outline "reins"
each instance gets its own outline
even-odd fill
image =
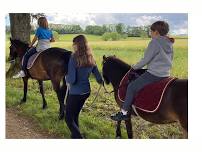
[[[90,105],[91,106],[86,107],[88,108],[92,107],[92,106],[96,100],[98,96],[102,86],[102,84],[100,84],[99,88],[94,99]],[[103,84],[103,86],[104,86],[104,85]]]
[[[101,89],[102,86],[104,86],[103,87],[105,91],[104,93],[107,94],[111,95],[114,91],[115,93],[115,90],[113,90],[109,92],[106,88],[104,84],[104,83],[102,84],[104,85],[100,85],[100,86],[93,101],[90,106],[86,107],[88,108],[92,107],[92,106],[96,100],[98,96]],[[124,84],[124,85],[118,87],[118,89],[126,86],[128,84]],[[104,97],[106,102],[106,100],[111,101],[113,101],[109,99],[105,97]],[[102,97],[103,97],[103,96],[102,95]]]

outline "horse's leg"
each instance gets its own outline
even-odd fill
[[[45,99],[43,85],[43,81],[39,80],[38,80],[40,92],[42,96],[43,102],[43,108],[42,106],[43,109],[47,108],[47,103]]]
[[[21,103],[25,103],[26,102],[27,92],[28,81],[28,77],[23,77],[24,89],[24,94],[22,100],[21,98]]]
[[[62,94],[61,100],[64,101],[64,105],[65,105],[66,100],[65,102],[64,100],[65,98],[66,93],[67,89],[67,87],[66,82],[64,77],[63,79],[63,83],[60,89],[61,91],[61,96]],[[68,94],[67,95],[68,97]]]
[[[57,95],[59,102],[60,106],[59,111],[59,120],[63,119],[64,117],[64,100],[61,99],[64,99],[60,88],[60,81],[55,79],[53,79],[51,80],[53,87],[53,88]]]
[[[183,138],[188,139],[188,131],[183,128]]]
[[[125,123],[127,132],[128,138],[131,139],[133,138],[133,134],[132,127],[131,118],[127,120],[125,120]]]
[[[121,138],[121,121],[118,121],[116,125],[116,138]]]
[[[184,138],[188,138],[188,119],[187,121],[188,118],[184,116],[185,117],[180,118],[179,121],[181,126],[183,130],[183,134]]]

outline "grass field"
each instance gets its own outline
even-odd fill
[[[6,106],[9,107],[17,108],[20,114],[31,118],[39,125],[39,129],[48,131],[50,133],[56,134],[63,138],[70,138],[69,131],[64,121],[59,121],[57,117],[59,107],[55,92],[53,90],[49,81],[45,82],[45,95],[47,100],[48,106],[47,110],[42,110],[42,99],[39,92],[37,82],[33,80],[29,80],[27,103],[19,106],[19,102],[23,94],[23,83],[21,79],[18,80],[8,79],[6,81]],[[99,87],[92,76],[90,79],[92,91],[80,115],[80,124],[81,132],[84,133],[87,138],[115,138],[115,123],[109,119],[110,114],[116,112],[118,109],[113,97],[107,94],[104,94],[103,88],[98,98],[92,107],[88,108],[91,104]],[[102,55],[115,55],[119,58],[130,64],[134,64],[140,60],[150,39],[130,38],[118,41],[102,41],[101,37],[97,36],[87,35],[89,43],[93,50],[94,54],[99,70],[101,71]],[[158,125],[147,122],[140,118],[136,118],[134,117],[132,121],[133,123],[134,138],[179,138],[183,138],[180,126],[176,123],[167,125]],[[174,45],[174,58],[173,67],[171,73],[174,76],[181,78],[188,78],[188,38],[176,38],[176,41]],[[72,38],[76,35],[60,35],[59,40],[51,45],[53,46],[61,47],[72,51]],[[8,57],[9,51],[9,40],[7,35],[6,48],[6,58]],[[124,123],[122,125],[123,138],[127,138]],[[108,90],[112,90],[112,86],[107,86]],[[9,65],[7,62],[6,69],[8,69]]]

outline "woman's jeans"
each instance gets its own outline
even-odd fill
[[[165,78],[166,77],[158,77],[153,75],[148,72],[146,72],[140,76],[136,79],[130,82],[127,88],[126,97],[125,96],[125,101],[122,106],[122,110],[123,108],[124,110],[129,111],[131,108],[131,106],[134,100],[133,100],[134,98],[141,89],[147,85],[161,80]],[[151,90],[151,92],[154,91],[156,90]]]
[[[76,139],[83,138],[80,132],[79,127],[79,114],[87,98],[89,97],[90,93],[86,93],[88,94],[80,95],[71,95],[71,93],[68,97],[66,105],[66,113],[65,120],[68,127],[71,133],[71,138]]]
[[[27,68],[28,61],[31,56],[36,53],[37,53],[36,49],[37,48],[33,47],[29,49],[25,54],[23,58],[22,66],[22,70],[26,72]]]

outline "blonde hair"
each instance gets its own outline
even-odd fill
[[[87,40],[84,35],[80,35],[76,36],[73,40],[73,45],[76,45],[76,49],[73,55],[77,63],[77,67],[85,67],[94,66],[96,64],[92,54],[92,50],[90,48],[87,43]]]
[[[38,19],[38,23],[39,27],[46,28],[44,29],[48,29],[48,22],[46,18],[47,17],[41,17]]]

